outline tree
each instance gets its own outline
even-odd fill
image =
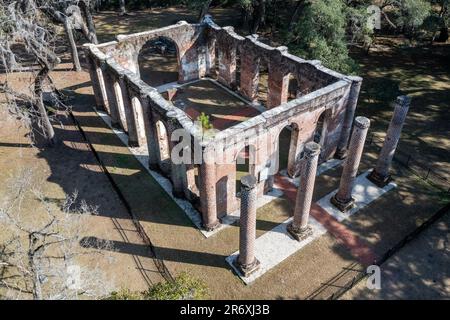
[[[86,217],[92,214],[96,214],[96,209],[81,201],[80,205],[76,207],[77,193],[67,196],[61,207],[60,212],[44,197],[35,180],[32,170],[21,170],[8,184],[8,191],[3,197],[0,209],[0,224],[2,235],[5,239],[0,245],[0,292],[8,299],[77,299],[83,296],[94,298],[102,297],[110,293],[112,286],[98,266],[99,257],[106,255],[103,250],[111,250],[111,243],[106,241],[88,243],[83,236],[87,224]],[[34,207],[32,214],[23,212],[23,203],[37,199],[38,205]],[[80,260],[81,256],[90,258],[91,268],[80,266]],[[79,245],[84,240],[83,246]]]
[[[430,0],[431,5],[438,6],[439,10],[437,13],[433,11],[431,15],[426,18],[424,22],[425,29],[432,32],[431,43],[435,41],[441,42],[445,42],[448,40],[449,36],[448,30],[450,17],[449,7],[450,5],[450,0]]]
[[[400,0],[397,7],[396,14],[397,15],[396,20],[398,25],[408,37],[413,38],[415,34],[418,29],[423,23],[425,19],[429,16],[431,12],[431,8],[430,3],[424,0]]]
[[[71,1],[43,0],[0,0],[0,58],[6,74],[6,81],[0,85],[0,92],[5,93],[7,100],[7,106],[10,112],[20,117],[25,125],[30,128],[31,133],[38,133],[45,137],[50,145],[54,144],[56,139],[52,124],[55,117],[50,115],[44,100],[44,89],[47,89],[54,108],[65,112],[68,108],[64,103],[63,96],[54,85],[50,75],[52,71],[60,61],[55,52],[59,35],[55,25],[60,23],[64,26],[70,47],[74,67],[77,71],[81,70],[75,41],[73,35],[73,30],[80,30],[88,41],[97,43],[95,30],[90,12],[90,6],[87,0]],[[25,71],[36,71],[32,89],[28,92],[19,92],[10,86],[9,75],[16,72]],[[32,66],[27,70],[25,66]]]
[[[120,15],[125,15],[126,13],[126,9],[125,0],[119,0]]]
[[[347,17],[342,0],[325,0],[323,1],[307,1],[298,19],[292,27],[292,32],[288,32],[285,37],[288,44],[293,53],[311,59],[318,59],[322,61],[325,66],[346,73],[351,73],[355,71],[356,65],[348,54],[346,35]]]
[[[0,0],[0,52],[5,72],[6,81],[0,86],[0,91],[6,94],[8,108],[10,112],[20,117],[32,132],[38,132],[48,139],[49,144],[54,144],[55,136],[50,117],[44,104],[43,92],[44,84],[51,88],[51,93],[55,100],[61,102],[61,96],[54,86],[49,74],[60,61],[54,51],[57,36],[54,27],[49,21],[48,17],[34,1],[18,1]],[[35,87],[27,93],[19,93],[9,86],[8,75],[21,70],[24,65],[31,65],[33,70],[38,69],[33,82]],[[57,104],[64,107],[63,103]],[[49,6],[45,2],[43,6]]]
[[[266,15],[266,7],[268,0],[239,0],[238,2],[242,12],[241,17],[242,21],[242,25],[244,29],[248,30],[248,32],[252,34],[256,33],[263,24],[264,24]]]
[[[114,292],[107,298],[110,300],[194,300],[207,299],[208,295],[208,290],[206,284],[201,280],[195,278],[185,272],[181,272],[173,281],[167,282],[161,282],[156,284],[143,292],[136,292],[124,289]]]

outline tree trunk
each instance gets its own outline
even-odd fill
[[[201,9],[198,20],[201,21],[208,12],[209,10],[209,8],[211,4],[212,0],[206,0]]]
[[[447,41],[449,37],[448,28],[445,24],[440,30],[439,36],[437,37],[436,41],[439,42],[443,43]]]
[[[249,20],[249,12],[248,8],[244,8],[244,6],[241,10],[241,25],[243,29],[243,30],[247,30],[250,31]]]
[[[125,15],[126,13],[125,0],[119,0],[120,10],[120,15]]]
[[[32,275],[32,287],[33,285],[32,291],[34,300],[43,300],[42,289],[40,275],[40,271],[38,266],[35,260],[36,255],[40,254],[36,250],[36,242],[37,240],[35,235],[32,233],[28,235],[28,244],[29,246],[27,252],[28,259],[28,263],[30,267]],[[40,73],[43,71],[41,69]]]
[[[82,14],[86,22],[90,41],[95,44],[98,44],[95,27],[92,16],[89,6],[84,2],[86,1],[80,1],[78,5],[80,7],[81,11]]]
[[[265,0],[257,0],[257,5],[255,10],[254,11],[253,20],[253,24],[251,32],[253,34],[257,33],[257,30],[258,32],[260,26],[263,24],[265,16]]]
[[[70,19],[66,17],[64,23],[65,30],[68,38],[71,51],[72,60],[74,68],[77,72],[81,71],[81,67],[78,55],[76,44],[74,40],[72,26],[69,20]]]
[[[293,31],[294,26],[297,22],[301,12],[302,12],[303,8],[304,8],[305,2],[304,0],[299,0],[301,1],[298,1],[294,11],[291,17],[288,28],[288,31],[291,32]]]
[[[42,123],[42,128],[45,136],[49,144],[50,145],[54,145],[56,141],[55,137],[55,133],[50,121],[48,114],[43,101],[43,96],[42,87],[44,79],[47,78],[49,71],[48,67],[44,67],[38,74],[35,79],[34,86],[34,90],[36,97],[36,102],[41,119]]]

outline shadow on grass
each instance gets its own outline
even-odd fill
[[[154,247],[154,249],[160,259],[167,261],[171,261],[197,265],[201,265],[210,266],[228,269],[229,266],[224,259],[228,256],[218,254],[203,252],[199,252],[170,248]],[[140,255],[145,254],[145,249],[146,245],[131,243],[120,241],[109,241],[112,250],[125,254],[136,255]],[[93,243],[97,243],[101,247],[108,247],[101,243],[107,243],[107,240],[93,237],[85,237],[80,242],[80,246],[88,247]]]

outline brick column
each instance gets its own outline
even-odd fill
[[[86,63],[87,63],[90,76],[94,94],[94,96],[96,103],[96,107],[99,109],[105,109],[103,100],[102,93],[98,76],[96,66],[91,56],[90,49],[90,45],[92,44],[84,44],[83,47]]]
[[[134,147],[138,146],[138,135],[137,128],[134,116],[132,104],[132,94],[128,87],[128,82],[131,81],[129,76],[133,76],[130,71],[127,76],[123,76],[119,77],[119,83],[122,93],[122,98],[124,105],[125,117],[127,125],[128,140],[128,144],[130,147]]]
[[[216,77],[215,63],[217,58],[215,54],[215,49],[217,41],[215,37],[208,37],[207,41],[206,62],[206,75],[212,77]]]
[[[139,98],[141,104],[146,140],[149,158],[148,161],[148,165],[150,169],[155,170],[158,165],[158,154],[157,150],[158,146],[156,141],[156,137],[155,137],[153,128],[155,125],[153,121],[153,117],[151,111],[151,107],[149,101],[149,97],[144,95]]]
[[[200,197],[203,221],[203,225],[206,230],[211,231],[217,228],[220,224],[217,215],[216,185],[216,167],[214,153],[214,148],[205,148],[203,151],[203,157],[202,162],[200,166]]]
[[[259,58],[250,51],[246,51],[244,46],[242,47],[240,57],[241,61],[240,80],[240,91],[242,95],[246,97],[253,102],[257,102],[257,98],[259,77]]]
[[[398,96],[395,104],[394,113],[390,122],[386,136],[375,168],[368,177],[368,179],[380,187],[385,186],[391,179],[389,171],[401,134],[402,130],[410,104],[410,98],[407,96]]]
[[[114,82],[113,77],[108,73],[111,71],[107,71],[106,62],[102,67],[104,82],[107,97],[109,109],[109,113],[111,120],[111,125],[116,128],[121,128],[120,124],[120,120],[119,109],[116,94],[115,96]]]
[[[347,149],[351,132],[352,125],[354,118],[358,100],[360,90],[362,82],[362,77],[350,76],[347,78],[352,81],[348,99],[346,106],[346,110],[345,119],[343,125],[340,139],[338,144],[336,153],[334,158],[343,159],[347,156]]]
[[[179,121],[176,119],[177,113],[173,111],[169,111],[166,113],[167,119],[167,132],[169,143],[169,149],[171,168],[170,172],[173,188],[172,192],[175,197],[180,198],[184,197],[184,191],[183,170],[186,171],[185,167],[183,163],[175,163],[172,158],[171,154],[173,148],[175,144],[171,139],[172,132],[173,132],[181,127],[177,125]]]
[[[216,44],[218,47],[219,71],[218,76],[218,81],[222,83],[231,88],[233,88],[236,84],[236,45],[232,42],[227,42],[228,38],[219,38]],[[231,31],[233,30],[232,27],[225,27],[222,28]]]
[[[302,164],[300,176],[300,185],[297,192],[293,221],[287,226],[287,230],[296,240],[300,241],[312,234],[312,230],[308,225],[309,216],[314,188],[315,183],[318,160],[320,152],[320,145],[314,142],[308,142],[304,148],[304,156],[302,160]]]
[[[370,125],[370,120],[365,117],[356,117],[354,122],[353,131],[348,151],[348,155],[345,161],[338,191],[331,199],[331,203],[344,213],[354,206],[354,200],[352,197],[352,192],[359,165],[361,158],[368,129]]]
[[[285,75],[278,70],[275,69],[277,68],[273,66],[269,68],[268,86],[269,88],[268,98],[267,105],[268,103],[268,108],[272,108],[277,106],[288,101],[288,97],[289,75]]]
[[[259,268],[259,262],[255,257],[256,224],[257,194],[257,187],[256,189],[257,182],[255,177],[251,175],[247,175],[241,178],[241,205],[240,216],[239,247],[239,255],[236,260],[235,264],[244,277],[247,277]]]

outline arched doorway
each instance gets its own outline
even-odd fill
[[[114,82],[114,91],[119,111],[119,115],[121,123],[121,126],[125,132],[129,132],[128,131],[126,120],[125,109],[123,98],[123,94],[120,86],[118,82]]]
[[[160,161],[162,162],[170,158],[169,144],[167,130],[163,122],[159,120],[156,123],[157,140],[159,149]]]
[[[157,87],[164,84],[178,81],[179,77],[179,71],[180,65],[178,49],[174,41],[163,36],[147,41],[141,49],[138,56],[138,61],[140,76],[141,79],[149,85],[153,87]]]
[[[142,107],[140,100],[137,97],[133,97],[131,101],[132,103],[132,107],[134,115],[134,119],[136,127],[137,135],[140,147],[146,144],[147,143],[147,139],[145,131],[144,117]]]
[[[236,185],[236,196],[238,196],[240,192],[240,181],[243,176],[250,174],[255,174],[254,170],[256,163],[256,148],[252,145],[248,145],[243,148],[237,153],[235,161],[236,171],[235,179]]]
[[[258,76],[257,97],[258,102],[262,105],[267,108],[268,95],[269,91],[268,83],[269,77],[269,69],[268,64],[265,60],[261,58],[260,57],[258,66],[259,66]]]
[[[299,96],[299,92],[298,81],[296,77],[291,73],[288,76],[288,87],[287,100],[288,102],[295,99]]]
[[[240,89],[240,85],[241,67],[241,50],[239,46],[237,46],[236,49],[236,67],[235,78],[235,82],[234,86],[236,90],[238,90]]]
[[[278,158],[277,156],[278,164],[278,172],[284,175],[288,175],[292,177],[298,174],[296,164],[299,150],[298,141],[299,129],[297,124],[293,123],[286,126],[280,131],[278,138],[277,144]]]
[[[321,113],[317,121],[313,139],[316,143],[320,144],[321,148],[322,146],[323,148],[326,131],[326,116],[328,112],[326,109],[325,111]]]

